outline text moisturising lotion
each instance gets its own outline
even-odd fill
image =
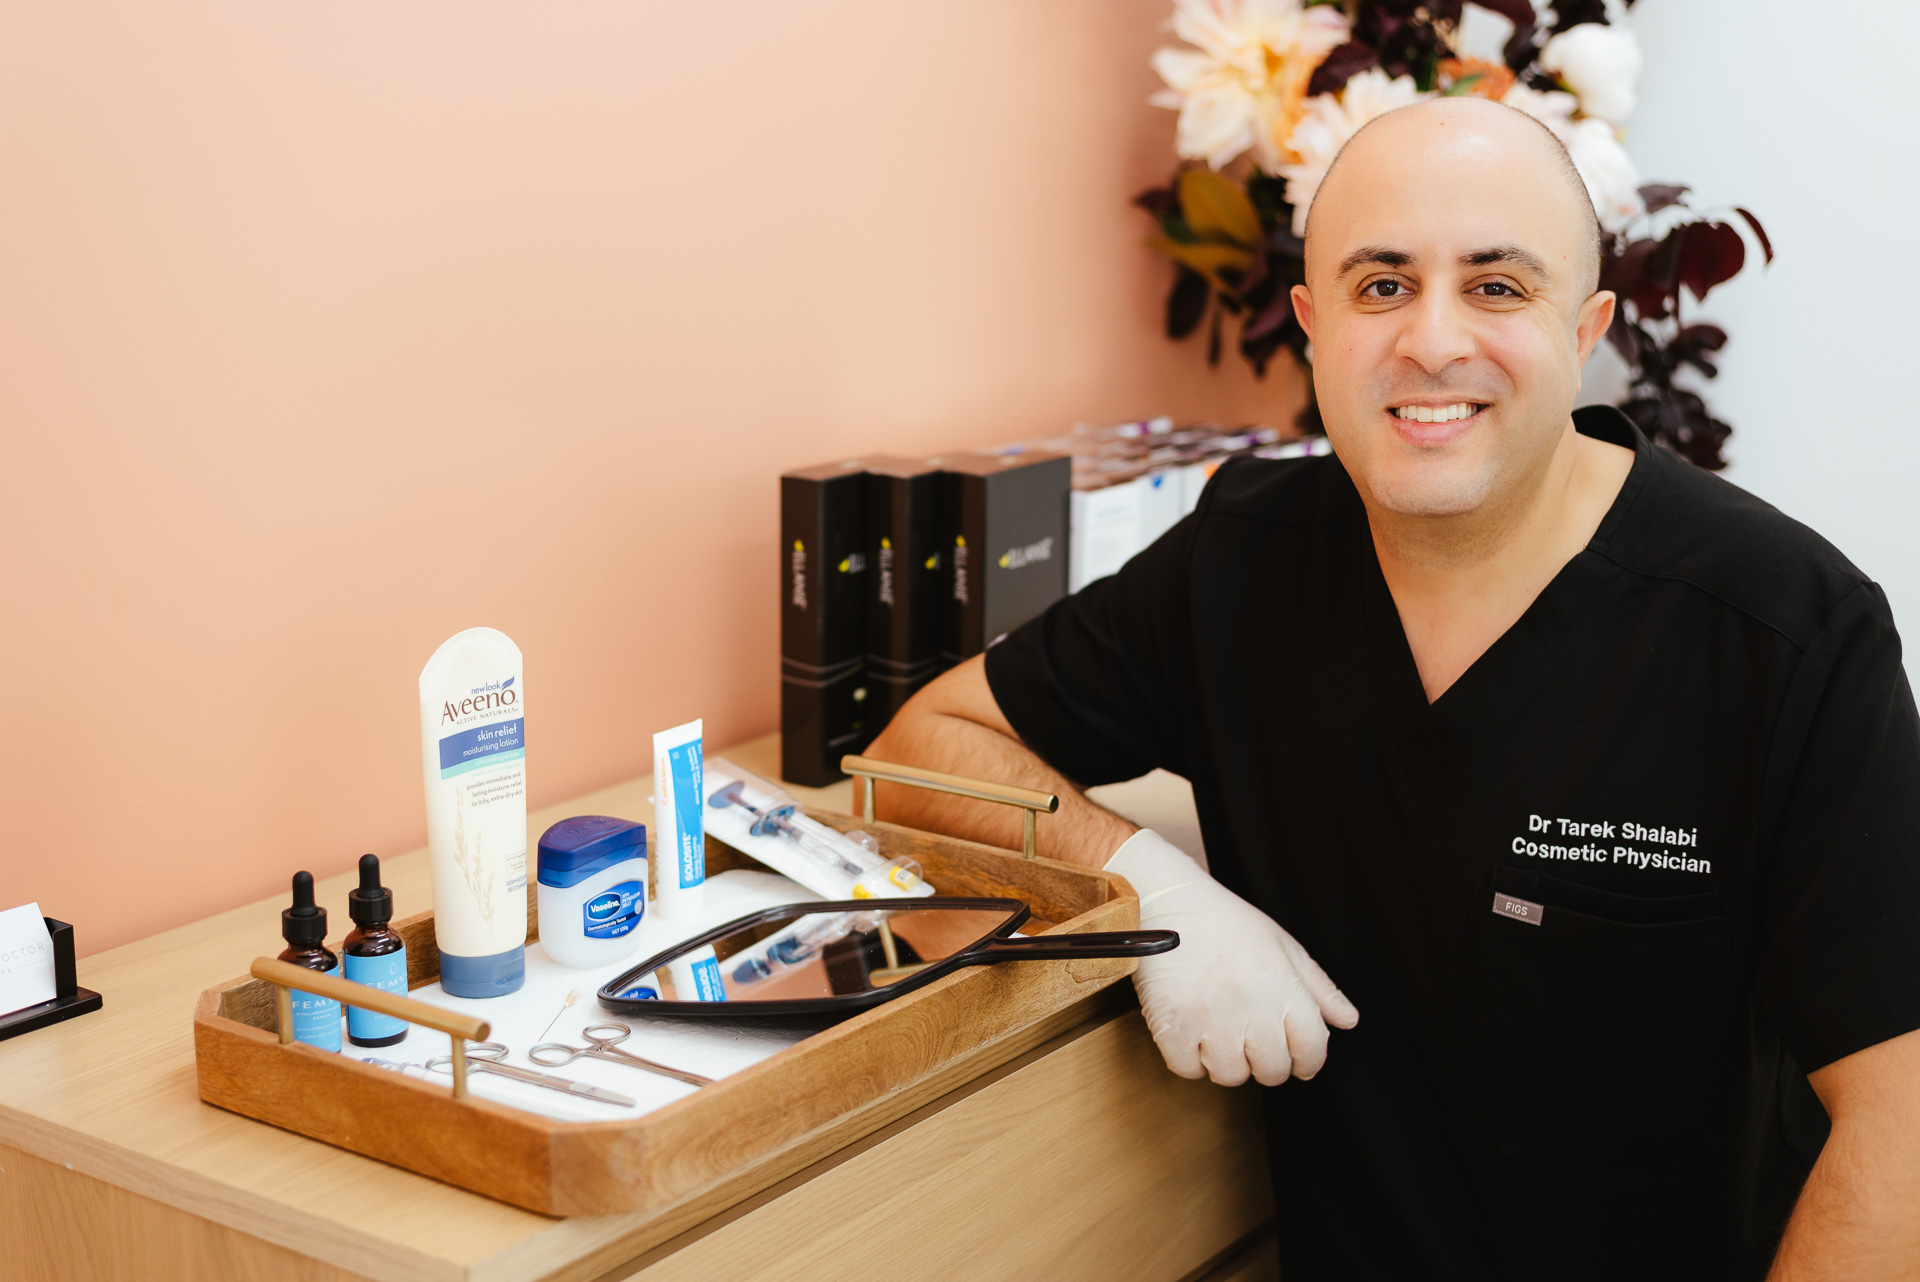
[[[460,997],[492,997],[517,991],[524,983],[527,910],[527,845],[522,656],[517,646],[497,629],[473,627],[448,639],[429,660],[419,679],[425,790],[441,985],[446,992]]]

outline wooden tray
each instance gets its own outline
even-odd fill
[[[194,1025],[199,1094],[207,1102],[533,1211],[559,1216],[665,1209],[723,1183],[746,1192],[766,1186],[1085,1019],[1089,997],[1131,973],[1136,963],[1124,958],[969,968],[822,1031],[744,1070],[636,1120],[570,1123],[476,1097],[454,1099],[444,1081],[418,1080],[309,1046],[278,1041],[273,985],[246,976],[204,991],[197,1002]],[[1124,878],[887,824],[812,809],[811,816],[843,830],[857,826],[875,835],[885,856],[910,855],[943,894],[1023,898],[1045,934],[1137,929],[1139,901]],[[409,989],[436,981],[439,959],[429,912],[395,923],[408,944]],[[759,865],[709,836],[708,872]],[[539,937],[535,897],[529,894],[529,941]]]

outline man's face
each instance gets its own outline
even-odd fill
[[[1407,516],[1444,517],[1468,513],[1536,485],[1566,431],[1585,356],[1611,316],[1611,295],[1589,295],[1593,250],[1572,199],[1547,140],[1529,120],[1489,115],[1509,110],[1482,103],[1459,112],[1440,102],[1383,120],[1353,143],[1315,201],[1305,287],[1295,289],[1295,305],[1313,338],[1313,379],[1329,439],[1356,483],[1376,506]]]

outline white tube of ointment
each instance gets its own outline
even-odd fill
[[[650,906],[666,920],[698,919],[703,909],[705,873],[704,850],[702,720],[697,720],[654,735],[654,853],[648,862],[653,886]]]

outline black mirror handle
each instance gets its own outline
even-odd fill
[[[1159,930],[1120,931],[992,939],[985,946],[964,955],[964,964],[987,964],[1005,961],[1070,960],[1086,958],[1124,958],[1149,956],[1170,951],[1179,945],[1177,932]]]

